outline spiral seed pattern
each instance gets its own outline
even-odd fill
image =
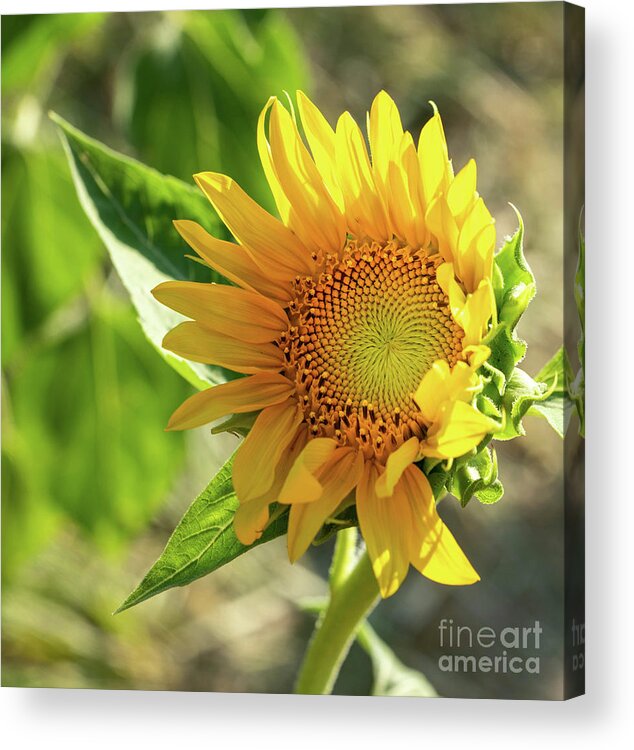
[[[317,279],[303,278],[296,281],[296,296],[289,308],[290,329],[279,341],[285,353],[287,376],[294,380],[311,435],[333,437],[342,445],[361,445],[366,456],[383,462],[392,451],[412,436],[424,437],[426,427],[412,397],[422,378],[436,360],[444,358],[452,367],[461,356],[463,332],[452,318],[446,296],[436,282],[436,269],[442,259],[437,255],[429,256],[426,251],[400,247],[394,242],[368,245],[350,241],[341,258],[327,258]]]

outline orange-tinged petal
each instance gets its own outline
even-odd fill
[[[385,598],[395,593],[405,578],[409,564],[410,543],[409,538],[411,523],[409,504],[400,496],[393,496],[389,498],[379,498],[376,494],[376,482],[378,478],[378,469],[373,463],[367,463],[356,491],[356,507],[360,526],[379,586],[381,596]]]
[[[337,509],[340,504],[356,486],[363,470],[363,458],[361,452],[348,448],[338,448],[321,468],[318,474],[323,490],[321,497],[313,502],[294,504],[291,508],[288,527],[288,550],[290,562],[294,562],[303,555],[324,523]]]
[[[477,410],[475,407],[464,401],[458,400],[451,402],[446,402],[440,409],[435,421],[429,429],[426,438],[421,444],[421,453],[426,456],[438,458],[457,458],[475,448],[487,434],[495,432],[498,428],[497,423]]]
[[[410,537],[410,560],[412,565],[428,578],[439,583],[450,585],[468,585],[477,582],[480,578],[451,533],[438,514],[432,489],[425,475],[417,467],[411,466],[405,472],[398,488],[408,500],[412,522]]]
[[[283,364],[283,354],[277,346],[269,343],[257,344],[247,343],[209,329],[194,321],[185,321],[167,333],[162,342],[163,347],[188,360],[221,366],[236,372],[248,374],[264,371],[279,371]]]
[[[344,209],[343,196],[337,180],[336,165],[334,160],[336,146],[335,133],[320,111],[304,93],[298,90],[297,95],[298,107],[306,138],[316,165],[331,196],[342,213]]]
[[[236,452],[233,467],[233,481],[236,494],[241,504],[259,497],[268,491],[274,483],[276,469],[282,455],[293,439],[302,418],[295,399],[290,399],[282,403],[264,409],[257,418],[251,430]]]
[[[311,273],[315,268],[309,252],[302,244],[293,232],[254,201],[229,177],[218,173],[206,172],[193,176],[199,187],[210,201],[223,221],[237,240],[247,249],[258,266],[274,277],[278,274],[281,279],[286,280],[290,273],[292,278],[299,273]]]
[[[262,343],[274,341],[289,325],[288,317],[280,305],[258,293],[225,285],[198,282],[168,281],[160,284],[152,290],[153,296],[161,303],[187,317],[195,319],[206,327],[249,343]]]
[[[280,185],[290,204],[288,224],[301,239],[307,247],[314,251],[325,251],[339,252],[345,241],[345,224],[343,215],[332,199],[315,164],[303,143],[290,114],[279,101],[275,101],[272,106],[269,127],[271,157]]]
[[[240,504],[233,518],[234,530],[239,541],[243,544],[248,546],[252,544],[261,537],[266,527],[269,520],[269,504],[274,501],[267,494],[248,503]]]
[[[352,233],[358,236],[386,241],[392,237],[386,212],[376,186],[363,136],[358,126],[349,113],[345,112],[338,120],[336,131],[336,161],[338,173],[338,180],[343,193],[348,224]]]
[[[391,497],[395,487],[403,473],[409,465],[415,461],[419,451],[419,441],[417,437],[412,437],[401,445],[398,449],[390,454],[387,459],[384,471],[378,479],[376,485],[376,493],[377,497],[386,498]]]
[[[290,443],[283,451],[277,463],[274,480],[270,488],[262,495],[240,505],[234,517],[234,526],[238,539],[245,545],[252,544],[256,539],[260,538],[269,521],[269,505],[276,501],[281,487],[292,465],[306,443],[307,437],[307,431],[301,425],[292,438]]]
[[[173,222],[176,229],[183,238],[190,246],[209,266],[228,279],[241,287],[260,292],[284,305],[288,303],[291,296],[291,282],[294,277],[289,272],[287,281],[276,281],[265,274],[242,246],[215,238],[204,230],[200,225],[195,222],[187,220],[178,220]]]
[[[259,373],[252,376],[215,386],[195,394],[186,400],[172,415],[167,426],[167,430],[181,430],[194,428],[206,424],[229,414],[257,411],[284,401],[294,393],[294,385],[283,376],[276,373]]]
[[[337,447],[336,440],[329,438],[314,438],[308,442],[294,463],[279,494],[278,500],[282,503],[309,503],[317,499],[322,495],[323,488],[316,476],[318,470],[328,459],[333,453]]]

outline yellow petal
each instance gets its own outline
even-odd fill
[[[345,241],[345,222],[342,214],[330,196],[315,164],[303,143],[289,112],[276,100],[272,106],[269,126],[271,157],[280,185],[290,204],[288,224],[308,248],[314,251],[326,251],[339,252]]]
[[[490,357],[491,351],[488,346],[480,344],[467,347],[464,348],[463,353],[468,359],[471,368],[475,371]]]
[[[480,412],[473,406],[463,401],[458,400],[451,402],[446,402],[440,409],[435,421],[429,429],[425,440],[421,445],[421,453],[426,456],[438,458],[456,458],[466,453],[478,445],[487,434],[495,432],[498,428],[497,423]]]
[[[289,273],[286,281],[276,281],[265,274],[242,246],[218,239],[209,234],[197,223],[189,220],[179,220],[173,222],[178,232],[196,253],[212,268],[226,278],[244,288],[259,292],[285,306],[291,297],[291,282],[294,277]]]
[[[334,160],[335,152],[335,133],[320,111],[302,91],[297,91],[297,103],[306,138],[316,165],[329,192],[340,211],[344,211],[343,196],[337,180],[336,171],[336,165]]]
[[[473,204],[477,196],[476,191],[477,170],[475,161],[472,158],[467,164],[455,177],[449,186],[447,192],[447,204],[453,216],[457,218],[460,225],[462,223],[460,219],[463,215]]]
[[[385,466],[385,470],[378,479],[376,485],[376,496],[382,498],[388,498],[392,496],[395,487],[406,468],[415,461],[419,450],[419,441],[417,437],[412,437],[401,445],[398,449],[389,455]]]
[[[288,329],[289,321],[285,312],[278,304],[258,293],[225,285],[196,282],[168,281],[159,285],[152,290],[153,296],[161,303],[187,317],[195,319],[206,327],[250,343],[261,343],[270,342],[278,338],[282,332]]]
[[[444,194],[440,194],[430,202],[426,210],[425,219],[426,224],[431,233],[436,237],[438,249],[441,256],[448,262],[453,262],[456,266],[457,275],[460,276],[460,269],[459,265],[460,259],[455,253],[455,249],[458,238],[459,231],[457,223],[447,205],[446,199]]]
[[[467,295],[463,309],[455,319],[464,330],[463,347],[479,345],[488,331],[488,324],[495,312],[495,299],[491,284],[488,279],[484,279],[473,293]]]
[[[233,520],[234,530],[239,541],[243,544],[248,546],[252,544],[261,537],[265,529],[269,519],[269,506],[272,501],[268,494],[244,504],[240,504],[234,516]]]
[[[384,91],[380,91],[373,101],[369,116],[368,131],[372,160],[372,167],[377,188],[382,198],[385,209],[389,212],[390,202],[390,166],[397,159],[403,133],[403,129],[399,112],[396,105],[390,96]]]
[[[255,375],[215,386],[195,394],[186,400],[172,415],[167,426],[167,430],[178,430],[191,429],[206,424],[226,415],[231,414],[256,411],[284,401],[291,396],[295,389],[293,384],[280,374],[274,373],[259,373]]]
[[[454,276],[454,265],[451,263],[443,263],[437,268],[436,275],[437,282],[448,298],[450,308],[453,318],[458,322],[466,301],[466,296],[460,287]]]
[[[429,233],[425,221],[426,207],[423,192],[422,182],[418,159],[412,137],[409,132],[405,132],[403,138],[401,146],[401,163],[407,178],[409,198],[413,213],[413,229],[415,236],[408,240],[412,247],[425,247],[430,243]]]
[[[434,495],[427,479],[417,467],[410,466],[403,476],[398,488],[408,500],[412,522],[410,537],[410,563],[429,579],[447,585],[468,585],[477,582],[480,578],[451,533],[437,513]]]
[[[162,343],[163,347],[188,360],[221,366],[236,372],[249,374],[261,371],[279,371],[283,364],[283,354],[277,346],[269,343],[257,344],[247,343],[209,329],[194,321],[187,321],[180,324],[166,334]]]
[[[266,116],[269,110],[276,101],[276,97],[272,96],[268,100],[259,117],[257,128],[257,145],[260,158],[266,178],[276,203],[281,218],[284,224],[288,227],[290,214],[290,204],[281,186],[272,158],[270,144],[266,136]]]
[[[385,598],[395,593],[405,578],[409,564],[409,537],[411,522],[409,507],[402,497],[379,498],[376,494],[376,482],[378,478],[378,469],[371,463],[367,463],[356,491],[356,507],[360,526],[380,589],[381,596]]]
[[[233,481],[236,494],[241,504],[259,497],[269,490],[273,484],[278,463],[284,451],[294,438],[302,418],[295,399],[290,399],[282,403],[264,409],[257,418],[251,430],[236,452],[233,467]]]
[[[358,126],[349,113],[345,112],[338,120],[336,131],[336,159],[338,180],[343,193],[348,224],[352,233],[358,236],[386,241],[392,237],[385,209],[376,186],[363,136]]]
[[[323,488],[322,496],[313,502],[294,504],[290,510],[288,529],[288,550],[290,562],[294,562],[303,555],[324,523],[333,513],[359,482],[363,468],[363,458],[361,452],[348,448],[337,448],[319,471],[319,481]]]
[[[437,360],[424,376],[417,390],[414,395],[414,399],[418,405],[424,419],[430,424],[436,421],[444,404],[449,401],[457,400],[471,402],[479,386],[479,381],[473,367],[468,365],[464,362],[457,362],[451,370],[446,360]]]
[[[309,253],[292,231],[257,204],[229,177],[218,173],[206,172],[193,176],[200,188],[212,204],[223,221],[237,240],[247,249],[258,266],[275,277],[278,272],[284,281],[292,274],[292,278],[299,273],[311,273],[315,267]]]
[[[278,500],[282,503],[308,503],[318,499],[322,493],[322,486],[316,477],[317,470],[325,463],[335,450],[337,446],[336,441],[330,438],[314,438],[309,441],[294,463],[279,494]]]
[[[426,123],[421,132],[418,147],[418,152],[425,203],[428,207],[439,193],[446,189],[452,176],[451,166],[449,161],[446,141],[441,119],[436,107],[432,104],[435,115]]]
[[[395,162],[390,162],[388,170],[388,176],[386,184],[386,201],[394,234],[411,247],[415,247],[421,244],[418,239],[419,235],[415,222],[416,212],[409,194],[408,176],[404,169]]]
[[[275,476],[273,482],[268,490],[258,497],[241,504],[234,517],[234,526],[238,539],[244,544],[248,545],[253,543],[256,539],[260,538],[269,521],[269,505],[277,500],[277,496],[290,468],[306,443],[307,437],[307,430],[301,425],[289,444],[282,452],[275,469]]]
[[[494,221],[484,203],[482,198],[478,198],[469,211],[463,223],[458,237],[456,254],[459,259],[461,271],[461,278],[468,292],[474,292],[481,280],[490,278],[495,244],[495,228]]]

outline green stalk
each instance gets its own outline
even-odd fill
[[[337,533],[334,553],[329,574],[329,582],[331,594],[333,593],[347,577],[354,566],[357,556],[358,528],[353,526],[342,530]]]
[[[327,607],[318,620],[298,676],[295,692],[299,694],[331,694],[342,664],[362,623],[378,602],[379,596],[378,588],[367,553],[363,552],[350,571],[351,551],[356,543],[356,535],[342,533],[337,534],[337,545],[331,570],[331,589],[330,600]]]

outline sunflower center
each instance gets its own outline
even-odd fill
[[[430,256],[423,250],[415,251],[392,242],[385,245],[361,244],[351,240],[342,258],[328,261],[317,279],[301,279],[297,285],[297,296],[289,308],[291,327],[284,345],[289,375],[295,378],[306,421],[313,436],[332,436],[342,444],[361,444],[367,456],[381,459],[414,434],[423,438],[425,428],[413,398],[421,379],[437,359],[445,359],[452,366],[461,354],[462,331],[451,317],[446,297],[436,282],[436,268],[440,261],[439,256]]]

